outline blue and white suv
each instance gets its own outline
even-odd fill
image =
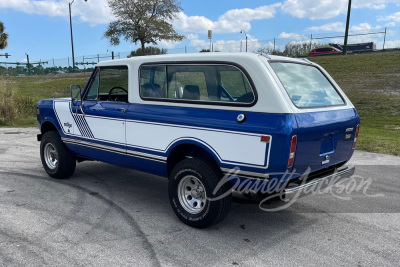
[[[37,117],[41,133],[38,137],[43,166],[47,173],[53,178],[67,178],[74,173],[76,163],[86,159],[106,162],[169,178],[169,196],[172,208],[180,220],[189,225],[200,228],[208,227],[221,221],[227,214],[231,201],[231,192],[237,182],[249,184],[262,182],[288,200],[309,186],[327,184],[333,179],[348,177],[354,173],[354,166],[343,166],[351,158],[356,144],[360,120],[354,106],[325,70],[308,60],[244,53],[201,53],[193,54],[150,56],[102,62],[97,65],[83,91],[77,86],[71,86],[71,98],[40,100],[37,105]],[[301,179],[306,172],[308,179]]]

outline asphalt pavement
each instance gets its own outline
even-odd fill
[[[0,266],[187,266],[400,266],[400,157],[356,151],[351,163],[356,165],[355,177],[347,187],[300,199],[283,210],[270,212],[268,203],[260,208],[257,203],[235,199],[228,217],[221,223],[211,228],[200,230],[186,226],[178,220],[170,207],[167,191],[167,179],[99,162],[84,162],[78,164],[74,176],[66,180],[56,180],[47,176],[40,162],[39,144],[36,140],[37,128],[0,128]]]

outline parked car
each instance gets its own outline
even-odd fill
[[[320,55],[335,54],[341,54],[344,52],[334,47],[328,46],[330,47],[324,47],[316,48],[312,50],[311,49],[310,56]]]
[[[238,190],[238,184],[255,185],[262,183],[271,189],[266,193],[277,192],[286,201],[308,194],[312,185],[322,188],[329,183],[334,183],[354,173],[354,166],[344,165],[352,156],[357,140],[360,120],[354,106],[325,70],[318,65],[307,60],[245,53],[204,53],[196,54],[148,56],[102,62],[98,63],[82,92],[80,86],[71,86],[71,98],[40,100],[37,105],[37,118],[41,132],[38,136],[42,165],[49,176],[60,179],[70,177],[75,171],[76,163],[85,160],[101,161],[169,178],[169,199],[173,210],[181,221],[193,227],[204,228],[218,223],[227,215],[231,201],[231,190]]]

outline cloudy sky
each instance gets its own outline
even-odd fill
[[[216,47],[227,47],[231,44],[229,50],[236,51],[240,50],[240,41],[245,39],[244,33],[239,33],[242,28],[247,34],[250,42],[259,44],[268,43],[274,38],[301,41],[313,36],[327,36],[331,33],[344,33],[348,0],[284,0],[280,1],[242,0],[204,0],[200,1],[188,0],[181,0],[183,11],[177,14],[173,25],[178,32],[186,35],[186,39],[180,43],[170,43],[160,42],[160,46],[168,49],[172,52],[185,52],[184,47],[193,47],[206,46],[210,43],[207,37],[207,30],[213,30],[213,42]],[[65,58],[71,55],[71,48],[69,28],[68,5],[69,0],[0,0],[0,21],[4,21],[6,32],[10,35],[8,48],[2,51],[12,55],[7,62],[23,61],[27,52],[33,60],[45,60]],[[113,15],[108,7],[107,0],[75,0],[72,6],[75,52],[75,56],[102,54],[112,51],[121,52],[128,52],[137,48],[139,44],[122,43],[115,47],[109,45],[108,40],[104,39],[103,35],[108,23],[113,20]],[[384,31],[385,27],[393,28],[392,35],[396,35],[400,40],[400,0],[353,0],[350,27],[353,32],[375,32]],[[391,39],[392,45],[400,45],[395,36]],[[384,38],[378,36],[373,36],[378,44]],[[360,38],[358,41],[365,41],[366,37]],[[0,61],[7,61],[3,56]]]

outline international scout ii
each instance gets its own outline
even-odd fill
[[[52,177],[61,179],[73,175],[77,162],[84,160],[101,161],[169,178],[169,197],[172,208],[181,221],[193,227],[204,228],[220,222],[228,213],[234,188],[233,178],[250,183],[262,181],[281,193],[286,200],[304,194],[310,186],[328,184],[332,181],[351,176],[354,172],[354,166],[344,166],[352,156],[357,140],[360,120],[354,106],[335,82],[323,68],[305,59],[297,59],[248,53],[201,53],[193,54],[148,56],[101,62],[97,65],[83,91],[79,86],[71,86],[71,98],[40,100],[37,105],[37,118],[41,133],[38,138],[42,163],[46,172]],[[307,174],[307,179],[300,178]]]

